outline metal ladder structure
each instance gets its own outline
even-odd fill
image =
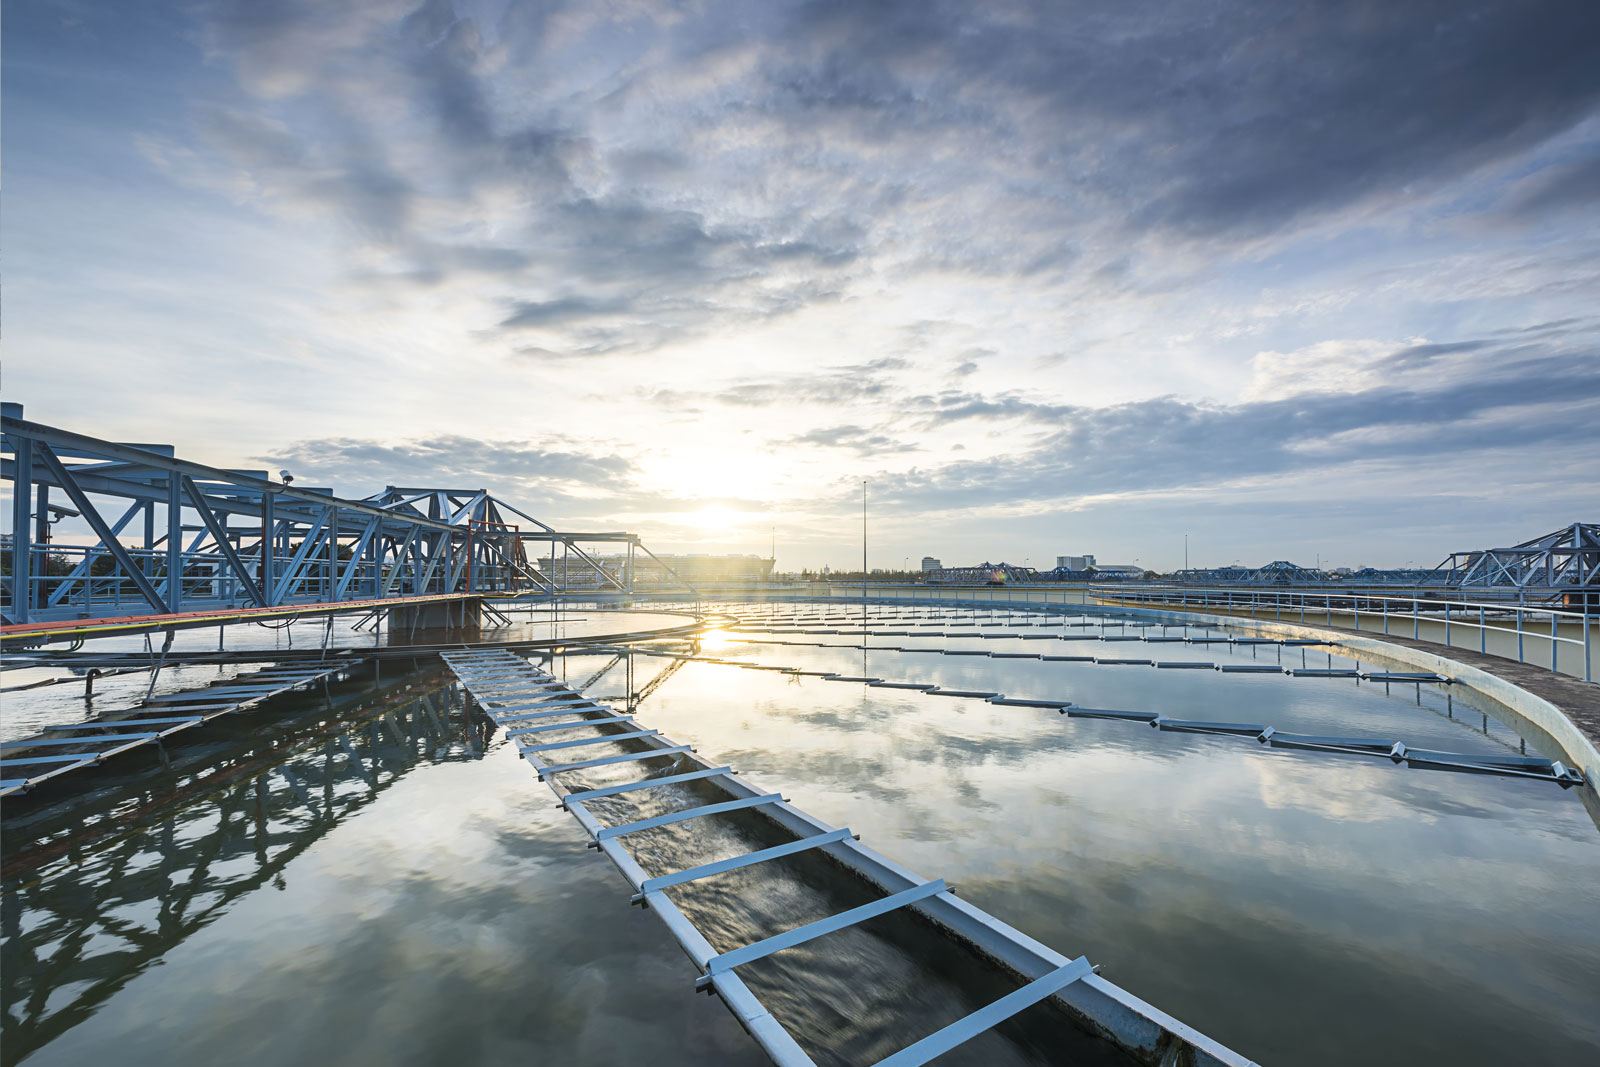
[[[241,710],[252,708],[271,698],[314,684],[351,669],[354,664],[344,660],[333,666],[271,668],[234,677],[221,684],[204,689],[152,696],[136,707],[79,722],[49,726],[32,737],[0,743],[0,797],[26,792],[40,784],[85,768],[97,766],[108,759],[153,744],[159,747],[163,739]]]
[[[1152,1066],[1184,1064],[1248,1067],[1252,1062],[1101,978],[1085,958],[1068,959],[955,896],[942,879],[928,880],[858,843],[848,828],[833,828],[737,776],[731,765],[718,766],[694,754],[693,750],[570,688],[548,672],[507,651],[444,652],[445,661],[483,712],[512,739],[538,775],[636,890],[631,900],[653,909],[701,972],[695,987],[717,993],[759,1045],[782,1067],[807,1067],[815,1062],[738,976],[738,967],[901,908],[913,908],[1024,980],[1021,987],[878,1062],[898,1067],[924,1064],[1052,996],[1087,1029]],[[704,878],[812,850],[820,852],[885,892],[878,900],[725,952],[718,952],[664,891]],[[640,830],[753,808],[793,836],[784,844],[666,874],[650,875],[622,845],[625,837]],[[729,799],[628,823],[604,826],[586,806],[596,798],[697,781],[723,791]],[[590,768],[650,761],[654,775],[624,783],[574,791],[559,782],[561,775]],[[621,754],[583,758],[584,747],[619,742],[633,749]],[[549,732],[592,727],[594,736],[553,742],[540,740]]]

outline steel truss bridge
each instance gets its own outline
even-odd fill
[[[655,561],[652,573],[678,576],[631,532],[562,532],[483,490],[390,487],[365,498],[343,498],[328,488],[303,487],[260,470],[220,469],[180,458],[171,445],[112,442],[24,419],[21,404],[5,404],[0,412],[0,464],[11,495],[0,597],[6,639],[115,632],[118,627],[85,625],[85,620],[119,620],[135,631],[354,609],[374,610],[494,597],[556,597],[567,591],[632,593],[636,555]],[[605,566],[585,547],[597,544],[625,545],[625,564]],[[563,563],[547,572],[530,560],[528,541],[542,557]],[[56,526],[65,521],[75,544],[58,537]]]

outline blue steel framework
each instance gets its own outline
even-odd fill
[[[1579,592],[1588,593],[1591,604],[1600,592],[1600,523],[1578,522],[1509,548],[1496,548],[1454,553],[1438,568],[1448,575],[1448,584],[1462,588],[1496,590]]]
[[[5,578],[0,603],[6,625],[119,616],[324,604],[428,595],[554,595],[563,591],[562,575],[546,575],[530,564],[523,544],[530,539],[593,567],[599,584],[623,593],[632,589],[633,566],[614,576],[582,548],[585,543],[625,543],[630,561],[636,552],[649,553],[636,534],[561,532],[481,490],[390,487],[366,499],[339,498],[330,489],[302,487],[271,480],[265,471],[220,469],[180,459],[171,445],[116,443],[24,420],[20,404],[5,404],[1,413],[3,476],[10,488],[9,530],[4,547]],[[67,518],[87,529],[87,544],[56,542],[52,527]]]

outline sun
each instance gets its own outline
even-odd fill
[[[714,506],[688,513],[683,517],[686,524],[708,532],[727,532],[735,528],[740,523],[740,514],[726,507]]]

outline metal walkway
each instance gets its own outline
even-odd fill
[[[51,726],[28,738],[0,743],[0,797],[23,793],[43,783],[149,745],[159,746],[162,740],[227,715],[253,707],[273,697],[306,687],[350,668],[354,664],[344,660],[335,666],[270,669],[237,676],[207,689],[152,696],[134,708],[109,713],[85,721]]]
[[[1251,1062],[1099,977],[1084,958],[1068,959],[956,897],[942,880],[927,880],[858,843],[848,829],[835,829],[738,777],[730,766],[715,766],[692,750],[575,691],[522,658],[506,652],[461,651],[442,656],[486,714],[515,740],[519,751],[635,889],[632,901],[652,908],[701,971],[696,987],[716,992],[775,1063],[800,1067],[814,1062],[740,977],[738,967],[902,908],[913,908],[1022,979],[1018,989],[878,1062],[899,1067],[921,1065],[1006,1021],[1026,1008],[1052,998],[1090,1032],[1106,1038],[1142,1062],[1157,1065],[1184,1063],[1245,1067]],[[719,954],[665,891],[704,878],[815,850],[882,890],[884,896],[869,903]],[[624,838],[640,830],[752,808],[791,836],[787,843],[679,871],[651,876],[623,846]],[[619,825],[602,825],[586,805],[597,798],[695,781],[721,791],[728,799]],[[636,763],[645,776],[624,783],[572,792],[557,779],[571,771]],[[589,745],[619,743],[631,750],[620,754],[585,757]],[[554,742],[543,740],[550,732],[595,729],[594,736]]]

